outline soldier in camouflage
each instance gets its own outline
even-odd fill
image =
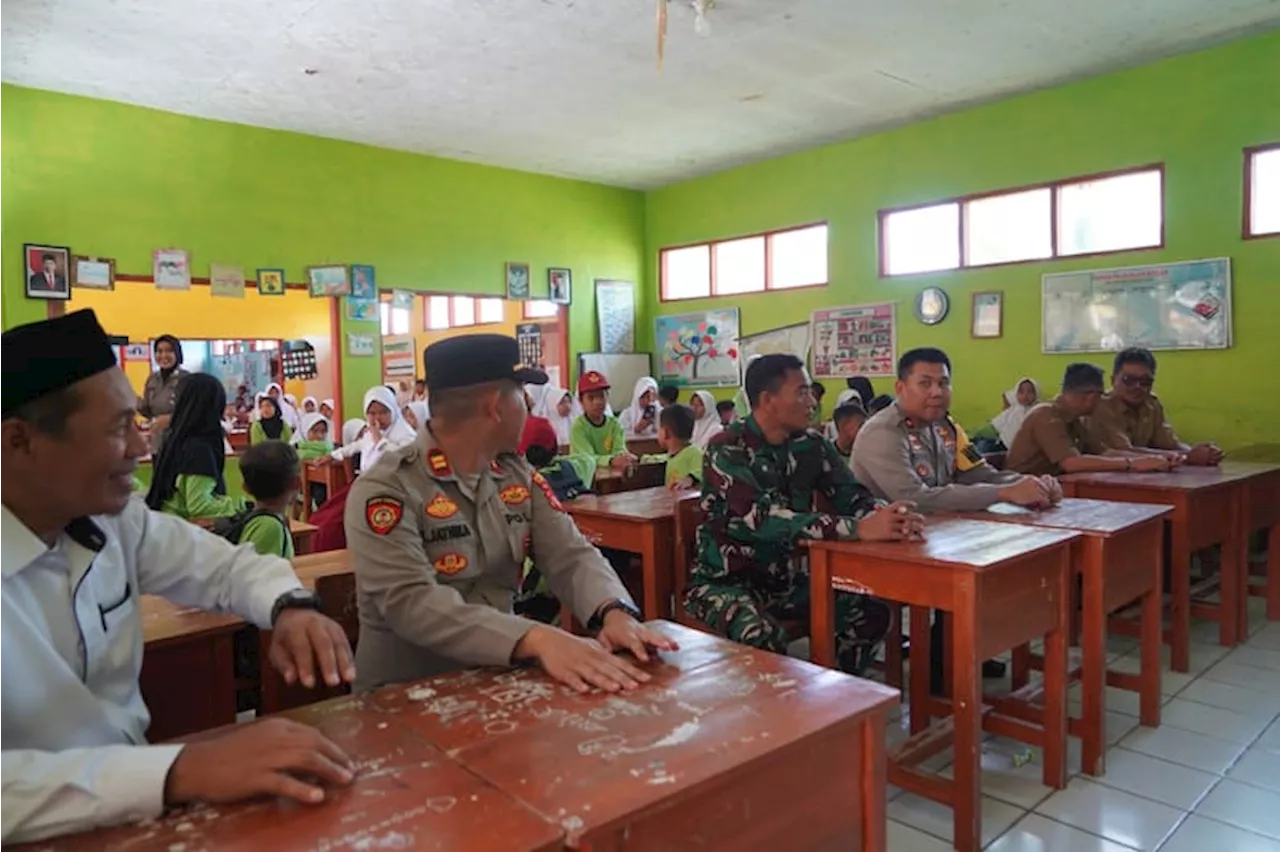
[[[697,531],[697,555],[685,601],[686,611],[729,639],[782,654],[794,638],[784,623],[808,618],[810,581],[797,544],[804,539],[906,540],[922,537],[923,521],[910,503],[881,504],[856,480],[834,446],[809,425],[814,402],[803,362],[792,355],[764,355],[749,365],[745,384],[752,415],[730,425],[709,443],[704,462],[702,506],[708,519]],[[890,612],[884,604],[870,597],[838,592],[836,602],[838,663],[844,671],[862,675],[889,626]]]

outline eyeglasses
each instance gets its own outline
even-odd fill
[[[1122,383],[1128,386],[1135,386],[1150,390],[1154,384],[1154,377],[1150,376],[1139,376],[1132,374],[1121,373],[1119,377]]]

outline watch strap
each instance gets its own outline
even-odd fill
[[[644,621],[642,613],[634,605],[627,601],[619,599],[615,599],[601,606],[588,622],[587,628],[593,632],[602,629],[605,617],[612,611],[621,610],[632,616],[636,621]]]

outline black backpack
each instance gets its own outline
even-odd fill
[[[284,528],[285,540],[287,542],[291,532],[287,522],[277,514],[268,510],[255,508],[251,506],[233,516],[218,518],[210,529],[213,533],[228,540],[233,544],[239,544],[245,528],[253,520],[259,517],[268,516],[275,518]],[[282,551],[281,556],[286,555]]]
[[[583,483],[573,466],[566,461],[560,460],[539,469],[558,499],[563,502],[571,500],[581,495],[595,493],[592,489]]]

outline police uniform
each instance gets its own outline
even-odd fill
[[[3,567],[2,619],[3,842],[16,843],[161,815],[167,777],[182,744],[147,745],[145,735],[150,719],[137,679],[143,660],[142,594],[160,595],[180,605],[234,613],[265,629],[271,627],[274,607],[284,596],[299,594],[300,583],[287,561],[238,547],[179,518],[150,510],[134,498],[118,516],[80,517],[65,526],[51,548],[6,505],[0,511],[0,561]],[[6,331],[3,342],[3,417],[8,420],[23,404],[108,369],[116,369],[113,350],[91,310]]]
[[[923,423],[908,417],[896,402],[868,419],[855,438],[852,468],[857,479],[879,497],[891,500],[912,500],[921,511],[979,511],[998,501],[1000,489],[1021,479],[1021,475],[1008,471],[999,471],[988,465],[960,427],[950,416],[934,423]]]
[[[517,643],[536,623],[512,613],[513,598],[520,586],[525,556],[530,556],[557,598],[569,605],[581,623],[588,624],[604,605],[617,600],[634,611],[628,591],[599,552],[582,536],[545,479],[520,456],[504,452],[473,477],[459,474],[427,425],[412,445],[387,453],[378,467],[363,474],[352,486],[346,507],[345,528],[357,586],[360,634],[357,652],[357,690],[417,679],[470,665],[509,665]],[[544,383],[547,377],[538,371],[512,369],[519,359],[515,340],[499,335],[476,335],[442,341],[427,348],[424,358],[429,392],[507,378],[520,383]]]

